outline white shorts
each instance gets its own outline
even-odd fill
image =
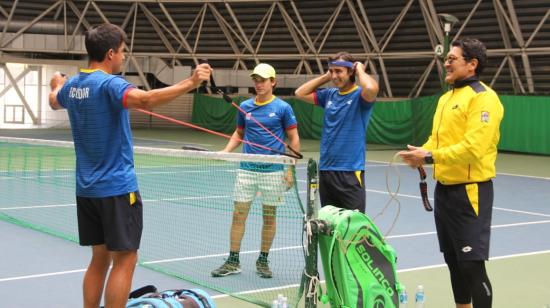
[[[284,194],[286,190],[285,180],[283,171],[269,172],[256,172],[239,169],[237,172],[234,191],[235,195],[234,201],[239,202],[252,202],[257,194],[262,196],[262,204],[266,205],[275,206],[281,205],[284,201]]]

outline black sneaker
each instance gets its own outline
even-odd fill
[[[269,267],[268,263],[269,263],[266,259],[266,261],[261,260],[257,260],[256,264],[257,274],[262,278],[272,278],[273,276],[273,274]]]
[[[214,277],[222,277],[234,274],[238,274],[241,273],[241,268],[239,263],[232,262],[228,261],[226,261],[223,265],[219,267],[219,268],[212,271],[211,274]]]

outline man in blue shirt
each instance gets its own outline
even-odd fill
[[[268,256],[276,231],[276,207],[284,202],[284,186],[272,184],[286,182],[287,188],[292,186],[294,180],[291,168],[285,176],[283,165],[275,164],[242,162],[236,178],[234,208],[230,237],[230,255],[227,261],[219,268],[211,272],[212,277],[221,277],[241,272],[239,256],[241,242],[244,235],[246,220],[253,200],[258,192],[262,194],[263,220],[260,255],[256,263],[257,274],[263,278],[271,278],[273,274],[268,265]],[[286,132],[290,147],[299,152],[300,146],[296,119],[292,109],[289,104],[273,95],[273,90],[276,84],[276,76],[274,68],[267,64],[261,63],[255,67],[251,76],[255,86],[257,97],[242,102],[240,106],[246,113],[240,112],[237,117],[237,127],[223,152],[232,152],[244,140],[281,152],[285,152],[285,145],[275,138],[257,123],[253,119],[259,122],[282,141]],[[249,154],[258,154],[271,155],[271,151],[245,143],[243,147],[243,152]]]
[[[71,125],[76,155],[76,190],[79,237],[80,245],[92,247],[92,258],[84,277],[83,286],[83,299],[85,308],[97,308],[100,304],[104,286],[107,279],[104,303],[107,308],[125,307],[130,289],[142,232],[142,205],[134,168],[132,138],[129,121],[128,108],[150,108],[170,102],[175,98],[190,91],[209,79],[211,68],[206,64],[199,65],[191,77],[169,87],[147,91],[138,89],[119,76],[113,75],[120,72],[125,59],[124,51],[126,35],[119,27],[111,24],[104,24],[86,31],[85,44],[89,58],[89,65],[87,69],[82,69],[79,74],[67,80],[62,74],[56,71],[50,83],[52,91],[49,95],[50,106],[54,109],[67,109]],[[107,274],[112,263],[112,269],[107,278]]]
[[[365,66],[360,62],[356,62],[351,55],[346,52],[340,52],[329,59],[329,70],[324,74],[303,84],[294,92],[297,97],[307,102],[316,104],[324,108],[324,120],[321,139],[319,174],[319,189],[322,206],[329,205],[365,212],[365,190],[364,181],[366,138],[366,132],[378,90],[378,82],[365,72]],[[333,82],[336,88],[317,89],[329,81]]]

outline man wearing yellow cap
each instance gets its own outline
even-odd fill
[[[348,52],[341,52],[329,58],[329,68],[326,73],[305,83],[295,91],[295,95],[304,101],[318,105],[324,109],[324,116],[320,148],[319,181],[319,191],[322,206],[329,205],[364,212],[366,199],[364,181],[366,141],[366,131],[378,91],[378,82],[365,72],[365,66],[360,62],[356,62]],[[319,89],[322,85],[332,80],[335,87]]]
[[[271,278],[273,274],[268,265],[268,256],[276,231],[276,208],[284,202],[284,194],[285,188],[271,183],[287,182],[287,188],[292,186],[294,181],[292,171],[284,172],[284,166],[278,164],[242,162],[236,177],[233,218],[230,235],[230,255],[226,262],[220,267],[211,272],[212,277],[221,277],[241,272],[239,257],[241,243],[245,230],[245,225],[251,204],[258,192],[262,195],[263,221],[260,255],[256,263],[257,274],[263,278]],[[271,151],[251,145],[250,143],[258,144],[281,152],[285,152],[285,145],[271,135],[262,125],[282,141],[286,132],[289,142],[289,146],[299,152],[300,146],[296,119],[292,109],[288,103],[273,95],[273,90],[276,84],[276,76],[275,69],[269,64],[261,63],[256,66],[250,75],[254,84],[256,96],[241,103],[240,107],[245,112],[240,112],[237,117],[237,127],[232,137],[222,152],[230,152],[240,145],[242,139],[251,142],[243,144],[243,152],[249,154],[257,154],[272,155]]]

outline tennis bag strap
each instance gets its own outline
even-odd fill
[[[335,231],[332,236],[329,247],[328,252],[328,274],[325,269],[325,274],[327,278],[327,292],[329,287],[332,287],[332,292],[336,297],[336,302],[341,308],[345,308],[343,296],[340,293],[339,288],[335,279],[334,274],[333,264],[333,260],[335,256],[334,254],[334,250],[337,246],[338,233],[339,232]]]
[[[181,289],[179,290],[173,290],[178,297],[180,302],[183,304],[183,307],[187,308],[186,302],[187,304],[188,302],[189,308],[214,308],[210,303],[208,299],[202,294],[192,289]],[[197,299],[203,304],[200,307]]]

